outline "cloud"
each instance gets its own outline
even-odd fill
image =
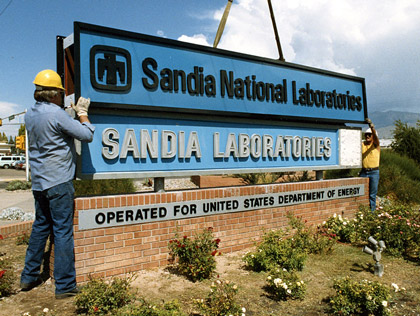
[[[420,2],[416,0],[402,0],[398,1],[388,0],[335,0],[285,0],[272,2],[283,53],[286,61],[309,66],[362,77],[366,79],[368,107],[370,111],[377,110],[397,109],[407,111],[420,111],[416,100],[420,99],[420,83],[418,79],[420,68],[420,60],[417,55],[420,50]],[[222,37],[218,47],[224,49],[276,59],[279,57],[268,7],[266,0],[235,0],[232,5]],[[224,10],[224,6],[213,12],[213,19],[219,23]],[[212,42],[214,39],[207,39],[202,35],[196,35],[204,42]]]
[[[161,37],[166,38],[167,37],[164,32],[165,31],[159,30],[158,29],[157,34],[160,38]]]
[[[9,121],[9,117],[14,114],[21,113],[22,111],[20,105],[8,102],[0,101],[0,118],[3,119],[2,124],[4,125],[0,127],[0,133],[5,133],[8,137],[17,135],[20,125],[24,123],[23,115],[16,116],[14,120]],[[10,125],[15,124],[17,125]]]
[[[205,35],[201,34],[197,34],[192,36],[183,35],[178,38],[179,41],[182,41],[200,45],[210,46]]]

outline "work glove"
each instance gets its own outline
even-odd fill
[[[78,117],[83,116],[87,116],[88,114],[88,110],[90,103],[90,98],[86,99],[87,98],[80,97],[76,105],[72,104],[72,107],[78,116]]]
[[[370,128],[374,128],[374,124],[372,122],[369,118],[366,118],[365,122],[368,124]]]

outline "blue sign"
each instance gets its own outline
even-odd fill
[[[321,128],[317,129],[274,125],[227,123],[178,119],[162,119],[132,116],[98,115],[90,115],[89,118],[96,128],[93,143],[83,144],[81,174],[85,176],[94,175],[98,179],[116,171],[123,175],[133,177],[137,174],[144,176],[173,175],[183,175],[229,173],[283,170],[292,169],[323,169],[338,165],[338,130]]]
[[[308,121],[363,122],[367,114],[365,86],[364,79],[284,62],[165,39],[75,22],[75,62],[76,98],[81,95],[91,97],[92,108],[117,108],[173,112],[202,113],[212,113],[233,116],[262,117],[295,119]]]

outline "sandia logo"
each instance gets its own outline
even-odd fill
[[[126,50],[121,48],[101,45],[94,45],[90,51],[90,77],[92,86],[96,89],[111,91],[128,92],[131,88],[132,74],[130,53]]]

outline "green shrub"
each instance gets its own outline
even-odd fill
[[[235,301],[235,297],[237,293],[238,289],[236,285],[228,281],[218,280],[212,283],[210,292],[206,299],[199,299],[195,300],[196,305],[200,311],[200,315],[207,316],[219,316],[224,315],[241,316],[245,316],[246,309],[242,307]]]
[[[32,189],[31,188],[31,182],[18,180],[14,180],[9,183],[8,184],[6,188],[7,191],[24,190]]]
[[[275,269],[277,270],[272,270],[267,278],[267,288],[268,292],[272,294],[278,300],[298,299],[303,300],[306,292],[306,283],[300,279],[299,275],[294,271],[288,271],[285,269]]]
[[[174,239],[169,241],[169,246],[170,254],[174,261],[178,260],[178,267],[181,272],[194,282],[209,278],[216,268],[216,261],[214,257],[221,253],[217,250],[221,239],[214,239],[212,228],[208,228],[203,230],[201,233],[197,233],[194,238],[190,238],[187,236],[179,237],[178,231],[176,234]]]
[[[276,182],[283,174],[284,173],[250,173],[246,174],[238,174],[233,176],[241,178],[249,185],[260,184],[267,184]]]
[[[77,294],[75,298],[75,302],[78,312],[85,313],[89,315],[105,315],[118,309],[130,303],[134,300],[134,295],[130,293],[131,289],[130,284],[134,280],[134,276],[132,275],[125,278],[114,278],[108,281],[106,281],[101,278],[90,278],[90,279],[86,286],[82,287],[80,293]]]
[[[276,231],[270,231],[264,234],[261,241],[257,246],[256,251],[250,252],[244,256],[243,260],[248,268],[257,272],[264,271],[268,271],[272,269],[276,269],[280,267],[289,270],[302,270],[307,256],[306,252],[299,248],[294,247],[293,240],[292,238],[285,238],[285,234],[281,229]]]
[[[324,172],[324,179],[333,179],[344,178],[357,177],[359,173],[359,170],[357,169],[337,169],[333,170],[328,170]]]
[[[390,291],[383,285],[379,283],[365,280],[359,281],[355,281],[348,277],[335,280],[333,288],[334,288],[337,294],[329,299],[330,310],[329,312],[334,315],[343,315],[362,316],[367,315],[384,316],[391,315],[390,309],[388,308],[390,296]]]
[[[161,304],[153,304],[141,298],[136,304],[130,304],[123,307],[114,313],[115,316],[187,316],[181,309],[180,305],[178,301],[173,301]]]
[[[408,156],[413,159],[420,165],[420,121],[418,121],[415,127],[409,125],[399,120],[395,122],[395,128],[393,134],[394,141],[391,146],[394,151],[402,155]]]
[[[136,188],[132,179],[109,179],[105,180],[87,180],[73,181],[75,190],[75,196],[105,195],[114,194],[125,194],[132,193],[136,192]]]
[[[381,196],[393,195],[397,199],[404,203],[420,203],[420,166],[413,160],[409,158],[388,150],[381,150],[380,179],[378,189],[378,195]]]
[[[292,246],[297,249],[301,249],[302,252],[306,252],[308,254],[326,254],[331,253],[336,242],[335,236],[330,234],[321,227],[323,226],[319,226],[315,228],[311,226],[306,226],[304,221],[299,217],[295,217],[291,214],[288,214],[289,224],[294,231],[292,239]]]

